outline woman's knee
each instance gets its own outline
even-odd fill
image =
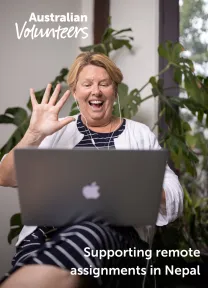
[[[70,227],[61,233],[61,236],[65,236],[69,235],[70,239],[76,239],[76,243],[77,241],[81,243],[82,243],[83,239],[87,239],[87,241],[91,243],[94,249],[115,249],[119,246],[118,234],[112,228],[107,225],[105,225],[102,223],[90,221],[83,221],[81,222],[76,224]],[[84,243],[85,245],[86,247],[86,243]]]
[[[7,279],[0,287],[3,288],[38,288],[36,287],[43,288],[84,288],[93,287],[94,283],[88,278],[84,278],[77,275],[71,275],[69,271],[53,266],[49,265],[28,265],[23,267],[18,270]]]

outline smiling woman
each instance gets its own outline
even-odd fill
[[[70,70],[67,80],[67,82],[75,99],[78,103],[80,108],[82,121],[90,128],[99,127],[97,130],[99,132],[102,126],[103,132],[108,131],[111,126],[112,130],[118,125],[118,119],[112,116],[113,105],[117,97],[117,88],[119,83],[121,83],[123,76],[120,70],[107,56],[95,53],[81,53],[76,59]]]
[[[77,147],[92,147],[99,150],[104,148],[113,149],[146,150],[161,149],[155,136],[146,125],[138,122],[113,116],[113,104],[117,97],[117,89],[123,78],[121,71],[107,56],[101,54],[88,52],[79,54],[71,68],[67,80],[70,89],[58,100],[61,85],[57,85],[51,97],[51,84],[47,87],[41,103],[37,102],[33,89],[30,90],[33,111],[29,127],[23,138],[17,145],[3,160],[0,166],[0,186],[17,186],[14,160],[14,149],[35,146],[41,148],[62,148],[73,149]],[[116,276],[111,274],[107,275],[99,275],[99,277],[83,275],[73,278],[70,272],[78,268],[96,270],[104,267],[107,269],[113,267],[119,269],[131,267],[146,267],[146,259],[139,257],[115,257],[111,259],[91,257],[85,257],[83,250],[87,247],[96,251],[110,251],[136,249],[145,251],[148,247],[146,241],[148,232],[144,227],[120,227],[112,225],[98,215],[84,219],[82,214],[80,218],[61,228],[51,227],[24,227],[19,236],[17,244],[17,252],[12,261],[13,267],[2,280],[2,288],[39,287],[47,288],[58,287],[62,288],[93,287],[94,283],[98,287],[133,287],[137,281],[137,287],[141,287],[143,275],[136,275]],[[161,202],[156,225],[163,226],[176,219],[182,213],[183,201],[182,189],[177,177],[167,164],[164,178]],[[67,117],[63,119],[58,119],[58,114],[70,95],[70,91],[76,101],[81,113],[72,117]],[[88,284],[89,277],[92,282]],[[98,162],[98,166],[103,164]]]

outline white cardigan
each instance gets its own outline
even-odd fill
[[[183,210],[183,192],[177,176],[175,174],[167,164],[163,184],[163,188],[165,192],[166,198],[166,207],[161,206],[159,212],[156,224],[157,226],[161,226],[166,225],[174,220],[182,214]],[[124,130],[118,137],[114,139],[115,147],[117,149],[161,149],[161,148],[153,132],[149,128],[149,127],[141,123],[132,120],[126,119],[126,126]],[[57,132],[45,138],[40,145],[39,148],[67,148],[71,149],[77,145],[81,140],[84,136],[84,134],[80,133],[77,127],[77,121],[78,115],[73,116],[76,120],[65,126]],[[154,231],[154,227],[142,227],[136,228],[141,238],[146,241],[150,243]],[[24,226],[18,238],[16,245],[17,246],[21,243],[23,239],[33,232],[38,227],[34,226]]]

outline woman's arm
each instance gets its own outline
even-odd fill
[[[168,165],[166,165],[166,169],[164,177],[163,187],[165,194],[165,206],[161,201],[160,212],[158,216],[157,223],[158,227],[159,226],[167,225],[168,223],[172,222],[182,215],[183,211],[183,190],[176,174],[172,171]]]
[[[16,187],[17,185],[15,169],[14,156],[14,150],[17,148],[31,147],[35,147],[39,146],[43,139],[43,137],[36,136],[33,134],[28,130],[25,134],[21,141],[2,159],[2,161],[0,165],[0,186],[11,187]]]
[[[171,222],[172,222],[182,215],[183,209],[183,190],[180,183],[177,175],[172,171],[168,165],[166,165],[166,167],[163,184],[163,189],[161,202],[160,209],[157,221],[157,225],[160,226],[166,225]],[[153,132],[150,131],[150,149],[161,149],[161,146],[160,146],[156,137]]]
[[[63,106],[68,98],[70,94],[69,90],[66,91],[60,100],[56,103],[61,88],[61,84],[57,84],[57,85],[51,97],[50,98],[51,84],[48,84],[46,89],[41,103],[39,104],[36,99],[33,89],[30,89],[31,100],[33,111],[31,117],[30,124],[28,129],[21,141],[9,152],[3,160],[0,165],[0,186],[5,186],[16,187],[17,184],[16,177],[14,158],[14,151],[16,148],[33,147],[39,146],[42,141],[48,136],[53,134],[62,128],[66,125],[75,120],[73,117],[67,117],[60,121],[59,120],[58,115]]]
[[[162,191],[161,204],[162,205],[166,205],[166,198],[164,188]]]

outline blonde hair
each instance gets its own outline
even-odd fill
[[[121,71],[120,70],[110,58],[104,54],[92,52],[83,52],[77,56],[74,62],[71,67],[71,68],[67,76],[67,84],[68,84],[71,91],[72,92],[74,92],[77,82],[79,74],[85,66],[89,65],[93,65],[104,68],[106,70],[114,84],[116,90],[119,83],[121,83],[123,79],[123,75]]]

